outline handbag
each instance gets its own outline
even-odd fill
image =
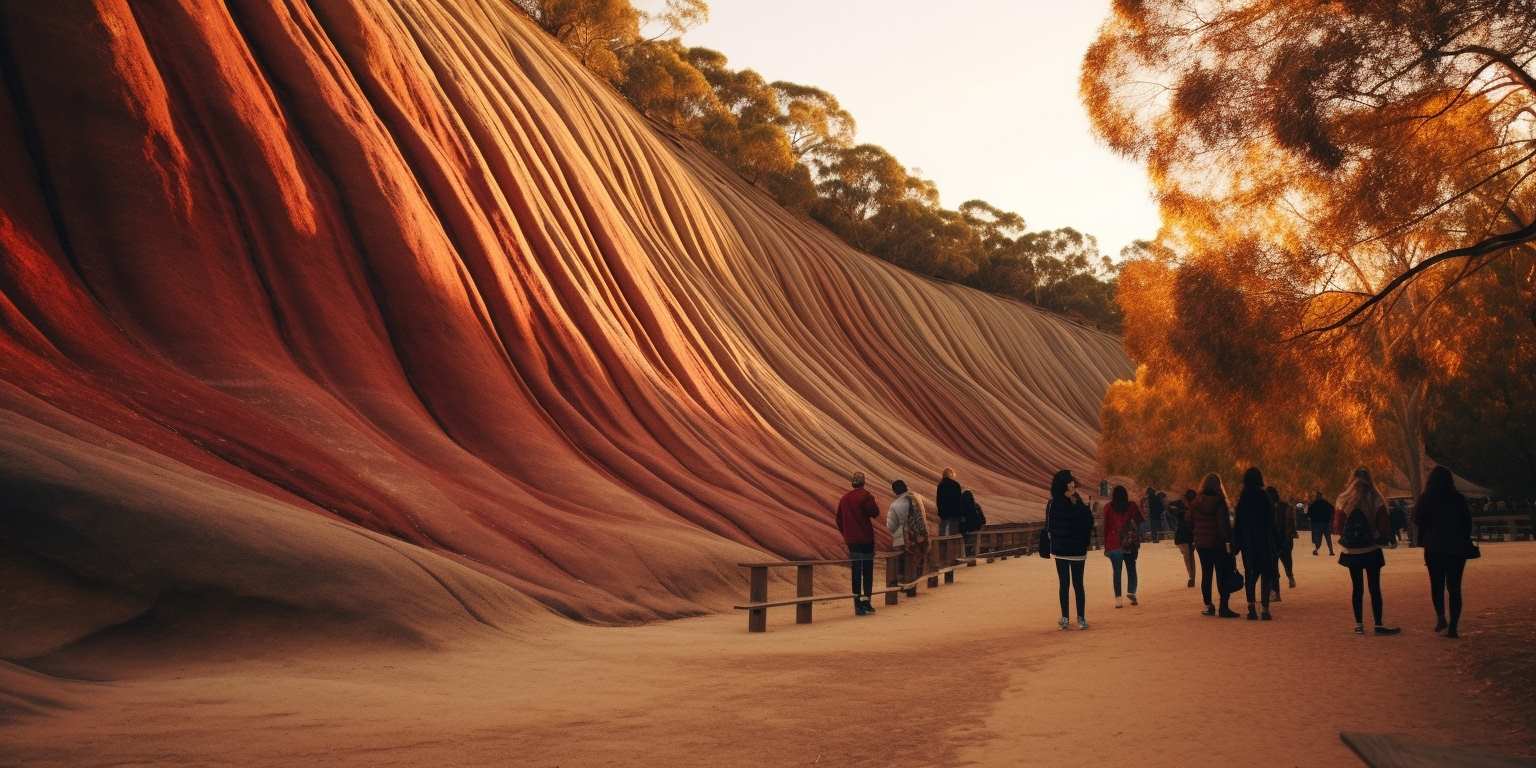
[[[1220,585],[1221,592],[1225,594],[1232,594],[1244,589],[1246,582],[1244,575],[1236,567],[1235,558],[1227,555],[1228,569],[1227,574]]]

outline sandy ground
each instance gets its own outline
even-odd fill
[[[39,678],[19,667],[0,668],[0,689],[27,690],[30,713],[0,721],[0,764],[51,765],[846,765],[1083,765],[1113,762],[1142,765],[1357,765],[1336,734],[1342,729],[1404,733],[1431,742],[1473,744],[1510,754],[1532,754],[1526,663],[1536,600],[1529,590],[1494,589],[1494,584],[1528,584],[1536,573],[1536,544],[1485,546],[1486,557],[1469,568],[1465,639],[1457,643],[1432,635],[1426,580],[1417,551],[1396,550],[1384,576],[1388,619],[1406,627],[1400,638],[1356,637],[1350,631],[1347,573],[1331,560],[1299,549],[1297,579],[1271,624],[1204,618],[1171,546],[1149,546],[1143,558],[1142,606],[1113,609],[1108,562],[1096,552],[1088,562],[1090,631],[1057,631],[1054,569],[1034,557],[964,569],[956,583],[859,619],[845,605],[821,606],[814,626],[794,626],[788,608],[771,613],[769,633],[749,636],[738,614],[611,630],[554,622],[522,638],[482,635],[436,651],[391,650],[333,639],[299,652],[278,652],[279,644],[230,641],[223,649],[178,650],[173,642],[119,642],[120,649],[71,653],[36,664],[72,681]]]

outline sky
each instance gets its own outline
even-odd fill
[[[858,141],[878,144],[937,184],[946,208],[976,197],[1022,215],[1031,230],[1070,226],[1096,237],[1104,254],[1114,257],[1131,241],[1155,236],[1159,218],[1141,165],[1114,154],[1094,137],[1078,96],[1079,61],[1108,12],[1109,0],[954,0],[948,3],[881,0],[710,0],[710,20],[685,34],[684,43],[719,50],[735,68],[752,68],[768,80],[788,80],[816,86],[833,93],[858,122]],[[655,10],[661,0],[640,0],[635,6]]]

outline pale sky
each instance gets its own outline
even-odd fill
[[[711,20],[684,35],[684,43],[722,51],[733,68],[752,68],[768,80],[788,80],[817,86],[834,94],[858,122],[857,140],[879,145],[938,184],[946,208],[976,197],[1021,214],[1031,230],[1071,226],[1098,238],[1101,250],[1114,258],[1126,243],[1155,236],[1159,218],[1141,166],[1114,154],[1095,139],[1078,97],[1079,64],[1108,8],[1109,0],[954,0],[948,3],[885,0],[710,0]],[[654,10],[661,0],[639,0],[635,6]]]

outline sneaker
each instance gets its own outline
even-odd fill
[[[1067,630],[1069,627],[1069,620],[1066,616],[1059,619],[1059,629],[1063,631]]]
[[[1232,618],[1239,618],[1240,614],[1227,608],[1223,608],[1217,615],[1221,618],[1231,619]]]
[[[1080,630],[1085,630],[1089,629],[1089,625],[1085,618],[1080,617],[1078,621],[1078,625]]]
[[[1353,632],[1358,635],[1364,635],[1364,628],[1363,624],[1356,624],[1354,628]]]
[[[863,604],[864,608],[864,612],[867,614],[873,614],[877,612],[870,600],[866,599]]]
[[[1445,631],[1448,627],[1447,623],[1443,618],[1437,620],[1433,630],[1437,634]]]
[[[1217,615],[1215,607],[1211,605],[1206,605],[1204,609],[1201,613],[1205,616],[1215,616]]]
[[[855,615],[857,616],[861,616],[865,615],[865,611],[864,604],[860,601],[856,600],[854,605]]]
[[[1131,606],[1138,606],[1139,604],[1137,597],[1135,593],[1129,593],[1128,596]]]
[[[1380,636],[1398,635],[1401,631],[1400,628],[1377,625],[1374,629],[1374,634]]]
[[[1458,630],[1454,628],[1450,628],[1445,632],[1444,637],[1450,639],[1458,639],[1460,636]]]
[[[1263,610],[1260,615],[1260,619],[1263,621],[1271,621],[1272,617],[1271,613],[1267,610]]]
[[[1122,598],[1118,596],[1115,599],[1115,603],[1114,607],[1117,609],[1122,608]]]
[[[1254,607],[1251,604],[1249,605],[1246,617],[1248,621],[1254,621],[1258,619],[1258,615]]]

